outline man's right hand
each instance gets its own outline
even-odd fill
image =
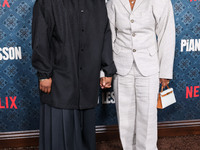
[[[50,79],[44,79],[40,80],[40,84],[39,87],[40,85],[40,90],[45,93],[49,93],[48,94],[51,92],[52,78],[48,78]]]

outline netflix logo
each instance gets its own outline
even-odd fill
[[[6,7],[10,8],[10,6],[8,2],[8,0],[0,0],[0,7]]]
[[[191,86],[189,87],[190,86],[186,87],[186,99],[191,98],[195,98],[200,96],[199,93],[200,95],[199,90],[200,86]]]
[[[15,104],[17,97],[18,96],[13,96],[15,97],[5,97],[4,99],[0,98],[0,109],[18,109],[16,103]]]
[[[182,39],[181,42],[181,52],[185,52],[183,51],[188,52],[194,51],[192,52],[200,51],[200,39]]]
[[[109,104],[115,104],[115,101],[114,92],[105,92],[107,93],[103,92],[102,93],[102,104],[106,104],[104,105]],[[99,105],[99,101],[98,99],[98,103]]]

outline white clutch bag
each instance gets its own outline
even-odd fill
[[[163,91],[164,87],[162,85],[161,89],[161,93],[160,91],[158,98],[157,108],[162,109],[163,109],[175,103],[176,103],[176,99],[174,93],[173,88],[169,88],[169,86],[167,86],[167,89]]]

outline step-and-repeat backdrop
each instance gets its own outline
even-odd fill
[[[32,52],[31,45],[31,33],[32,11],[35,0],[0,0],[0,132],[9,131],[34,130],[39,128],[39,99],[36,72],[31,65],[31,56]],[[169,86],[174,87],[177,103],[163,110],[158,110],[159,122],[166,121],[200,119],[200,49],[200,0],[172,0],[175,15],[176,27],[176,35],[177,39],[176,44],[176,53],[174,69],[174,79]],[[114,95],[112,89],[105,91],[100,91],[99,102],[97,109],[97,116],[96,125],[113,125],[117,124]]]

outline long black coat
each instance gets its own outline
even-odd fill
[[[33,52],[32,59],[32,63],[38,72],[39,79],[52,77],[52,90],[50,94],[46,94],[41,92],[40,96],[42,102],[54,107],[70,109],[86,109],[95,107],[97,103],[99,87],[100,70],[102,69],[107,77],[113,76],[116,71],[112,56],[112,52],[111,33],[105,4],[105,0],[37,0],[35,4],[33,12],[32,35]]]

